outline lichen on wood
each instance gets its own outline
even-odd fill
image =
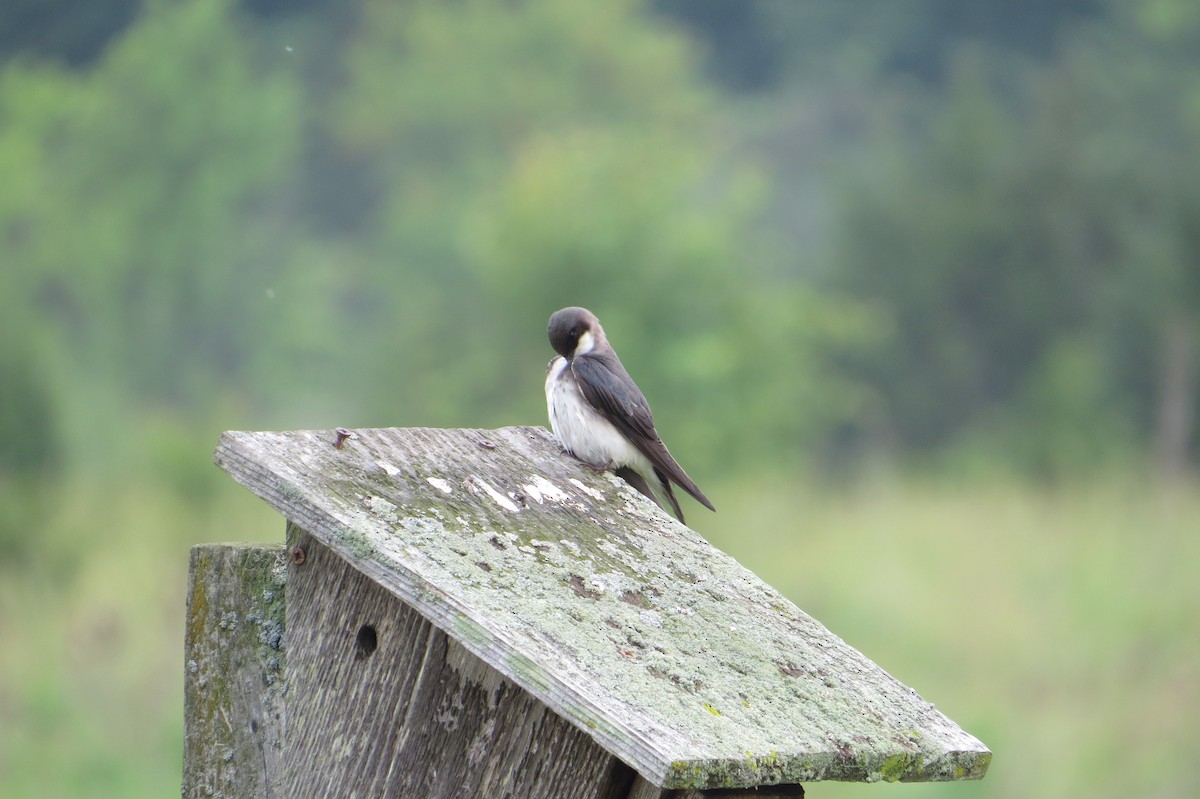
[[[283,752],[283,704],[284,700],[286,557],[283,545],[216,545],[195,546],[191,554],[185,640],[185,728],[183,796],[250,799],[280,795],[273,784]]]
[[[509,681],[410,606],[296,526],[289,525],[289,542],[307,553],[302,563],[291,566],[288,597],[289,721],[280,796],[293,797],[415,797],[445,799],[468,796],[537,799],[625,799],[635,776],[631,768],[528,692]]]
[[[333,432],[226,433],[214,457],[230,474],[504,676],[528,691],[656,785],[672,788],[733,788],[823,780],[941,780],[981,778],[991,758],[986,747],[761,580],[618,480],[583,469],[541,427],[494,430],[362,429],[335,449]]]

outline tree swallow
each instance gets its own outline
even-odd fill
[[[592,468],[601,471],[611,469],[641,493],[663,506],[655,492],[665,497],[681,523],[685,520],[671,485],[672,481],[710,510],[716,509],[670,454],[656,430],[647,401],[618,358],[596,316],[582,307],[567,307],[552,314],[548,326],[549,342],[559,355],[550,361],[545,386],[549,418],[554,434],[566,450]]]

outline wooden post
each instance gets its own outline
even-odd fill
[[[770,785],[753,796],[801,796],[799,783],[820,780],[944,780],[980,778],[991,759],[985,746],[745,569],[611,475],[594,475],[566,456],[540,427],[496,430],[362,430],[343,442],[331,432],[227,433],[219,443],[216,462],[289,518],[287,625],[287,721],[277,772],[261,781],[277,796],[365,796],[692,797],[716,788],[727,796]]]
[[[295,689],[289,698],[289,733],[284,796],[302,796],[311,785],[335,786],[339,795],[424,797],[507,796],[552,799],[603,799],[626,796],[635,773],[593,740],[522,689],[508,681],[410,607],[303,531],[292,527],[292,540],[306,553],[303,563],[292,570],[288,608],[290,679]]]
[[[191,553],[185,639],[185,728],[183,794],[188,799],[219,796],[255,799],[279,796],[278,781],[283,750],[284,654],[284,607],[286,584],[286,555],[283,545],[214,545],[194,547]]]

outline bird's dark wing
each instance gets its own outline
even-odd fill
[[[661,502],[649,485],[646,479],[631,467],[627,466],[623,466],[615,469],[614,473],[626,481],[632,487],[640,493],[648,498],[660,507],[662,507]]]
[[[663,506],[660,497],[653,491],[645,478],[631,467],[624,466],[615,470],[615,474],[623,479],[636,490],[648,498],[661,508]],[[672,511],[681,523],[686,523],[681,509],[672,489],[670,482],[661,471],[656,468],[654,472],[663,494],[670,503]]]
[[[712,504],[670,454],[655,429],[651,412],[645,398],[617,359],[606,354],[589,353],[572,358],[571,369],[586,401],[633,443],[651,462],[664,478],[669,498],[675,499],[670,492],[668,480],[673,481],[710,510],[715,510]]]
[[[675,515],[682,524],[686,524],[683,512],[674,493],[671,483],[661,469],[656,468],[655,473],[672,508]],[[712,506],[705,502],[706,506],[713,510]]]

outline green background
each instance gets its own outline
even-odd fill
[[[811,785],[822,797],[1193,796],[1200,792],[1199,490],[1195,481],[1200,403],[1200,8],[1188,0],[817,2],[474,0],[152,0],[22,1],[0,7],[0,794],[7,797],[159,797],[178,790],[182,741],[182,625],[188,546],[209,541],[282,540],[283,520],[211,466],[210,453],[222,429],[544,424],[545,319],[564,304],[591,307],[654,407],[660,432],[720,512],[684,504],[693,525],[989,745],[996,756],[983,782],[945,785]]]

